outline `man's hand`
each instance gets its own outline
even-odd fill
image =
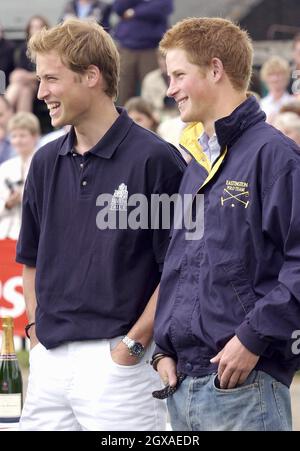
[[[218,377],[221,389],[231,389],[244,383],[250,373],[256,365],[259,359],[259,357],[248,350],[235,335],[216,356],[210,361],[213,363],[218,363]]]
[[[169,384],[172,388],[175,386],[177,382],[176,369],[176,363],[172,358],[165,356],[167,357],[163,357],[158,363],[157,366],[157,370],[160,376],[160,377],[165,385]]]
[[[139,358],[135,356],[130,356],[128,348],[121,340],[116,347],[111,351],[111,356],[113,361],[118,364],[120,365],[124,365],[129,366],[136,365],[140,360]]]

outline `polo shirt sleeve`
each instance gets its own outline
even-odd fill
[[[291,163],[274,181],[271,187],[264,193],[262,205],[262,220],[263,230],[267,238],[271,240],[284,257],[284,262],[278,274],[278,284],[268,293],[256,302],[254,307],[237,330],[236,333],[241,342],[252,352],[258,355],[268,355],[268,348],[270,344],[281,354],[288,358],[293,358],[292,349],[293,345],[292,334],[299,329],[300,305],[300,207],[299,199],[300,187],[300,164]]]
[[[36,266],[40,229],[40,225],[38,215],[38,213],[33,176],[33,163],[31,165],[25,185],[22,204],[22,222],[17,247],[16,262],[32,267]]]
[[[166,194],[170,197],[178,193],[181,180],[184,171],[186,167],[186,164],[177,149],[170,145],[166,145],[164,150],[165,154],[158,163],[155,169],[156,178],[154,186],[151,193],[161,195]],[[170,228],[164,227],[163,228],[160,220],[160,227],[153,230],[153,249],[156,261],[158,263],[160,272],[162,272],[165,257],[168,247],[170,241],[172,224],[173,224],[174,212],[172,208],[171,209]],[[162,213],[162,209],[160,209],[160,216]]]

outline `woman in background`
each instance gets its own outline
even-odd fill
[[[283,105],[291,101],[294,98],[288,93],[287,89],[290,77],[290,68],[288,62],[284,59],[278,56],[271,56],[263,65],[261,71],[261,78],[268,90],[268,95],[261,100],[260,103],[261,108],[266,114],[267,118],[267,122],[272,123],[280,109]]]
[[[24,112],[19,112],[10,119],[8,126],[11,142],[18,156],[6,161],[0,166],[0,239],[9,238],[15,240],[18,238],[21,220],[21,205],[24,185],[27,175],[32,157],[35,151],[40,133],[40,127],[38,119],[32,113]]]

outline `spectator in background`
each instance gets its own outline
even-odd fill
[[[44,27],[48,28],[49,25],[46,19],[40,16],[36,15],[31,17],[26,27],[26,40],[19,50],[16,64],[16,68],[11,74],[8,87],[6,91],[6,96],[13,108],[15,112],[24,111],[31,112],[33,107],[33,102],[37,89],[37,82],[35,72],[35,68],[31,61],[28,58],[26,54],[27,50],[27,42],[33,34]]]
[[[15,240],[18,238],[21,221],[21,206],[24,183],[26,179],[32,157],[36,148],[40,132],[40,128],[38,120],[32,113],[24,112],[19,112],[10,119],[8,126],[12,144],[16,150],[17,156],[3,163],[0,167],[0,239],[10,238]]]
[[[6,83],[8,82],[9,76],[12,71],[13,71],[14,67],[14,55],[15,47],[11,41],[6,40],[4,36],[4,32],[2,27],[0,24],[0,70],[1,70],[5,73],[6,79]]]
[[[290,112],[285,112],[277,115],[273,122],[273,126],[279,130],[284,134],[297,143],[300,148],[300,117],[296,113]]]
[[[7,129],[8,123],[13,113],[12,107],[6,98],[2,95],[0,95],[0,153],[0,164],[9,159],[15,155],[15,153],[11,145],[9,138],[7,134]]]
[[[284,59],[278,56],[271,56],[263,65],[261,69],[261,78],[268,90],[268,95],[261,100],[260,105],[262,109],[266,114],[267,118],[267,122],[271,123],[282,106],[294,98],[287,92],[287,89],[290,77],[290,68],[288,62]]]
[[[134,97],[130,99],[125,103],[125,108],[127,111],[130,118],[139,125],[154,132],[156,132],[158,125],[158,121],[155,115],[154,109],[152,104],[144,99],[140,97]]]
[[[121,19],[114,31],[114,36],[119,46],[119,50],[121,58],[121,74],[118,103],[123,106],[129,98],[136,96],[143,80],[146,74],[157,68],[157,64],[156,49],[161,38],[168,26],[168,16],[173,12],[173,0],[115,0],[113,4],[113,9]]]
[[[64,8],[63,12],[59,21],[63,21],[71,17],[76,17],[82,19],[94,19],[107,30],[109,29],[109,19],[111,11],[111,5],[103,1],[99,0],[72,0],[67,2]]]
[[[165,57],[157,50],[157,60],[159,68],[152,71],[147,74],[144,78],[142,84],[141,92],[141,96],[147,101],[152,103],[160,118],[162,120],[178,115],[178,109],[176,103],[173,98],[167,96],[168,82],[168,78]]]

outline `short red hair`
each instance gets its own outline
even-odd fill
[[[186,52],[188,60],[193,64],[203,67],[208,66],[213,58],[218,58],[222,61],[224,69],[232,85],[236,90],[247,91],[252,73],[253,51],[252,42],[247,32],[243,30],[232,22],[228,20],[219,18],[188,18],[176,24],[166,32],[160,43],[160,50],[165,55],[169,50],[177,48],[184,50]]]

